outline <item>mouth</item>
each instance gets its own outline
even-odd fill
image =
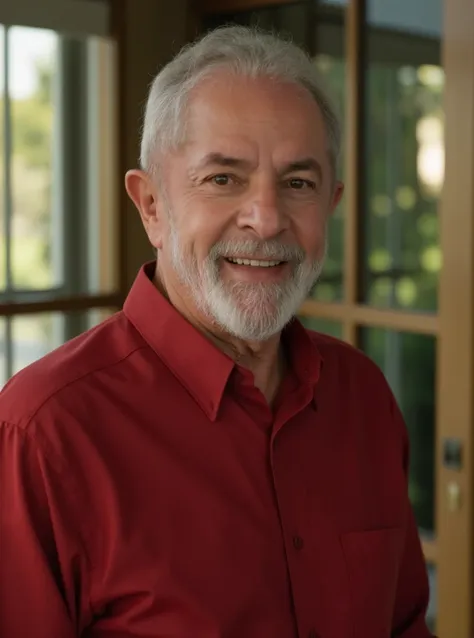
[[[225,260],[227,262],[235,265],[252,267],[265,268],[272,268],[286,264],[288,262],[277,260],[264,260],[250,259],[238,258],[226,257]]]

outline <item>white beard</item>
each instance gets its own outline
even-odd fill
[[[200,311],[225,332],[245,341],[264,341],[281,331],[293,317],[317,281],[321,273],[326,252],[326,241],[323,258],[309,263],[305,261],[304,251],[298,247],[285,245],[275,240],[263,242],[249,240],[239,241],[218,242],[213,248],[200,269],[194,256],[186,256],[182,249],[170,215],[171,231],[170,235],[172,264],[182,284],[187,287]],[[218,259],[225,255],[239,257],[253,254],[264,258],[291,262],[295,264],[293,272],[288,280],[282,283],[249,283],[243,282],[225,283],[220,279]]]

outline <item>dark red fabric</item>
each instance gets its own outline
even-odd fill
[[[422,553],[407,497],[407,440],[404,425],[383,376],[365,356],[339,341],[307,331],[296,320],[285,330],[284,341],[291,355],[290,370],[272,413],[249,375],[213,346],[169,305],[149,280],[154,265],[141,270],[122,312],[18,374],[0,394],[0,636],[4,638],[309,638],[429,638],[424,619],[429,592]]]

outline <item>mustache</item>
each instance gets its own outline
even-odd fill
[[[266,259],[280,261],[302,263],[306,257],[305,251],[299,246],[295,244],[284,244],[276,240],[263,241],[253,240],[229,240],[217,242],[211,249],[209,253],[209,259],[215,261],[221,258],[245,258]]]

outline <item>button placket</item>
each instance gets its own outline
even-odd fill
[[[293,544],[294,548],[298,551],[301,551],[304,547],[304,541],[302,537],[298,535],[295,535],[293,538]]]

